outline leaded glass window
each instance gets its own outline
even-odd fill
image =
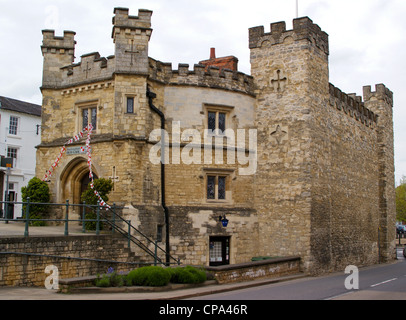
[[[218,116],[219,117],[218,121],[219,125],[218,123],[218,128],[220,131],[220,133],[223,133],[226,129],[226,114],[224,113],[219,113]]]
[[[97,108],[92,108],[91,111],[91,123],[93,127],[93,130],[96,130],[97,128]]]
[[[215,176],[208,176],[207,179],[207,199],[211,199],[209,200],[215,199],[215,190],[216,182],[215,184],[216,178]]]
[[[127,97],[127,113],[134,113],[134,98],[132,97]]]
[[[209,175],[207,177],[207,200],[226,200],[227,182],[227,177],[225,176]]]
[[[213,133],[216,129],[216,113],[214,112],[208,112],[208,129],[213,131]]]
[[[227,119],[228,113],[226,112],[211,110],[209,110],[207,114],[208,120],[207,118],[208,124],[208,129],[212,131],[212,133],[217,134],[222,134],[225,132],[227,125]]]
[[[226,177],[218,177],[218,199],[221,200],[225,200],[226,198]]]
[[[82,118],[83,128],[86,128],[88,126],[89,120],[89,110],[87,109],[83,109],[82,112]]]
[[[93,127],[93,131],[97,129],[97,108],[95,107],[91,108],[83,108],[82,111],[82,129],[86,128],[89,124],[90,123],[91,123]]]

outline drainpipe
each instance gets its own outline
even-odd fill
[[[166,234],[166,262],[169,267],[170,264],[170,239],[169,235],[170,231],[169,222],[169,210],[166,205],[165,192],[165,166],[164,159],[165,153],[163,148],[165,147],[165,137],[162,131],[161,138],[161,146],[163,146],[161,149],[161,158],[162,156],[161,163],[161,201],[165,216]],[[152,110],[154,112],[160,117],[161,121],[161,130],[165,130],[165,115],[157,108],[153,105],[153,101],[156,97],[156,94],[150,91],[149,86],[147,86],[147,95],[149,102],[149,106]]]

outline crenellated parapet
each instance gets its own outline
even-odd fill
[[[266,34],[263,26],[254,27],[249,29],[249,49],[261,48],[264,45],[271,46],[283,43],[287,37],[292,37],[294,41],[304,40],[305,39],[312,43],[326,54],[329,54],[328,34],[321,30],[322,29],[308,17],[293,19],[293,30],[286,30],[286,22],[271,23],[271,32],[267,33]]]
[[[125,73],[142,74],[146,75],[148,72],[148,49],[149,43],[152,33],[151,23],[152,11],[143,9],[138,10],[138,16],[129,15],[129,9],[125,8],[115,8],[114,12],[112,37],[115,44],[116,70],[117,73]]]
[[[65,54],[70,56],[74,56],[74,53],[76,42],[74,38],[76,33],[72,31],[64,31],[64,36],[55,36],[55,30],[42,30],[43,38],[43,44],[41,47],[43,54],[48,53],[61,54]]]
[[[366,126],[374,129],[378,121],[379,116],[367,108],[366,108],[361,96],[357,96],[354,94],[347,94],[343,92],[330,83],[329,87],[330,97],[330,106],[335,108],[338,110],[343,112],[350,117],[360,122]]]
[[[86,54],[81,56],[81,61],[78,63],[65,66],[61,68],[62,76],[62,80],[61,87],[67,87],[72,86],[111,79],[115,70],[115,56],[110,56],[106,58],[101,56],[97,51],[92,53]]]
[[[365,86],[363,87],[363,91],[364,101],[370,101],[374,99],[377,100],[381,100],[385,102],[389,106],[393,107],[393,92],[387,88],[384,84],[377,84],[375,87],[376,91],[373,92],[371,86]]]
[[[64,31],[64,36],[55,36],[55,30],[42,30],[43,38],[43,42],[41,48],[42,54],[44,58],[43,71],[43,80],[42,87],[49,88],[61,86],[62,76],[60,68],[73,63],[75,57],[74,56],[76,42],[75,39],[75,32],[71,31]]]
[[[181,85],[203,87],[226,90],[245,93],[254,96],[254,84],[253,77],[240,72],[230,70],[212,66],[208,67],[196,63],[191,71],[189,68],[189,64],[179,64],[177,70],[174,70],[171,63],[164,63],[150,58],[150,68],[149,75],[150,79],[156,81],[169,85]]]

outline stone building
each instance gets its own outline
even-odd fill
[[[329,82],[329,36],[307,17],[293,20],[293,30],[287,30],[284,22],[274,23],[267,34],[262,26],[249,29],[252,73],[248,75],[237,71],[238,58],[233,57],[217,58],[213,49],[210,59],[192,66],[181,63],[176,71],[171,64],[155,60],[148,55],[152,11],[139,9],[138,16],[131,16],[127,8],[115,8],[112,35],[115,46],[115,54],[105,58],[95,52],[84,55],[75,63],[75,33],[67,30],[61,38],[51,30],[43,30],[42,52],[44,57],[43,78],[42,141],[37,152],[37,176],[42,178],[59,153],[64,143],[91,122],[94,128],[92,140],[92,169],[95,176],[113,179],[114,188],[109,201],[126,207],[122,214],[133,221],[136,227],[153,239],[160,239],[173,256],[180,258],[183,264],[214,265],[246,262],[257,256],[301,256],[304,270],[315,273],[344,269],[349,264],[362,266],[392,259],[395,234],[393,119],[393,93],[382,84],[363,87],[363,97],[343,93]],[[89,179],[88,157],[79,148],[85,143],[79,140],[70,146],[49,180],[53,201],[79,203],[80,195]],[[222,221],[229,220],[225,228]]]

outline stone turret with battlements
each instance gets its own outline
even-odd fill
[[[149,41],[152,35],[151,22],[152,11],[140,9],[138,15],[139,16],[129,16],[129,9],[123,8],[115,8],[114,12],[112,37],[115,43],[116,73],[127,73],[148,74],[148,49]]]
[[[43,68],[43,78],[42,87],[56,87],[61,85],[62,81],[62,75],[61,68],[73,63],[74,59],[75,46],[76,42],[74,39],[76,33],[72,31],[65,31],[63,37],[57,37],[54,30],[42,30],[43,38],[43,44],[41,48],[44,59]]]

